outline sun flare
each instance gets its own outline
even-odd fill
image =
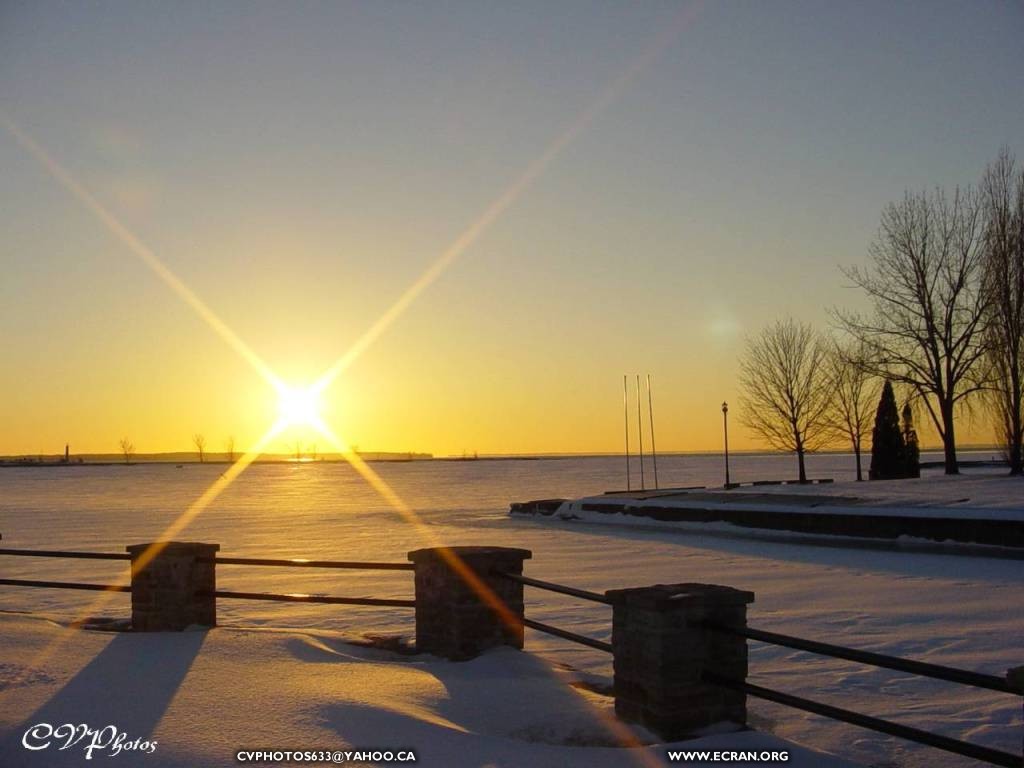
[[[279,418],[286,426],[314,426],[320,422],[320,392],[314,387],[288,387],[281,390],[279,401]]]

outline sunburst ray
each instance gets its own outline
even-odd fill
[[[272,386],[280,393],[284,386],[280,379],[258,354],[209,307],[187,284],[171,271],[149,247],[111,212],[80,182],[36,141],[10,119],[0,113],[0,122],[21,146],[67,191],[98,219],[106,229],[206,322],[208,326],[256,370]]]

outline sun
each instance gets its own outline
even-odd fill
[[[279,404],[279,418],[286,426],[305,425],[314,426],[320,422],[320,399],[319,392],[313,387],[285,387],[280,391]]]

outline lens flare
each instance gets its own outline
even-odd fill
[[[308,426],[323,435],[355,469],[430,545],[438,547],[448,564],[479,597],[509,626],[522,631],[521,621],[470,568],[427,527],[411,507],[324,422],[320,414],[320,395],[404,313],[406,309],[496,222],[540,178],[557,157],[587,129],[682,31],[699,11],[699,2],[681,8],[670,24],[664,25],[654,40],[551,142],[471,223],[339,359],[334,362],[310,387],[288,387],[274,372],[213,310],[85,187],[15,123],[0,113],[0,125],[98,220],[264,378],[279,394],[279,417],[258,442],[181,513],[140,557],[135,567],[144,569],[170,540],[185,529],[204,510],[264,451],[269,442],[290,426]],[[624,746],[641,747],[634,734],[621,723],[597,710],[593,714]],[[24,673],[38,667],[58,651],[71,635],[65,634],[44,647]],[[86,617],[118,593],[101,593],[85,611]],[[629,756],[642,764],[655,765],[659,762],[644,751],[636,750]],[[5,696],[15,685],[0,693]]]
[[[320,423],[320,392],[314,387],[284,387],[279,392],[279,419],[288,426],[313,426]]]

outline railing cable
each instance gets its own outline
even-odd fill
[[[729,678],[706,671],[702,677],[707,682],[791,707],[919,743],[957,754],[1008,768],[1019,768],[1022,757],[1018,755],[931,733],[871,716]]]
[[[791,636],[749,627],[734,626],[706,623],[707,627],[715,631],[822,655],[838,658],[985,689],[1020,695],[1004,678],[991,675],[866,651]]]

